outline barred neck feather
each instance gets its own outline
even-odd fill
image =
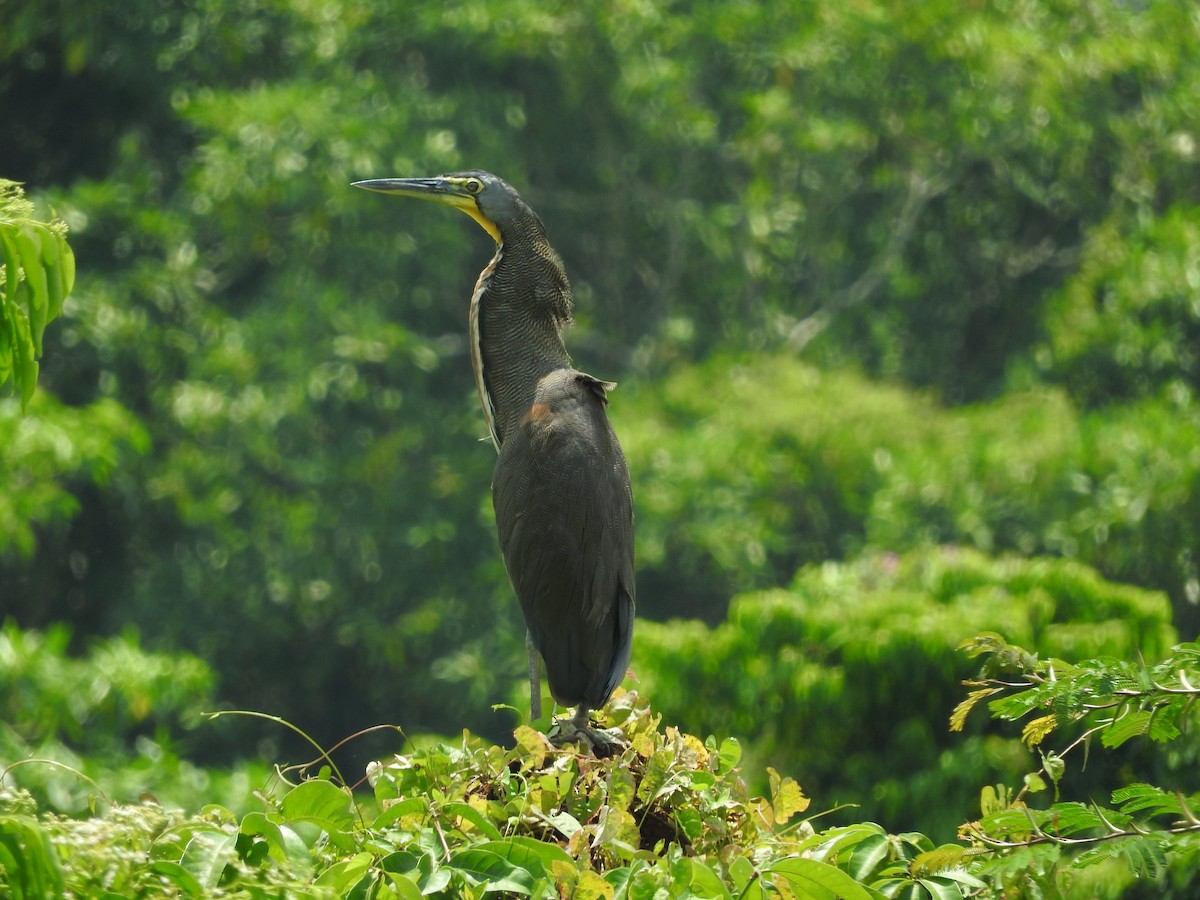
[[[519,247],[516,254],[505,254],[508,242],[502,243],[477,281],[470,305],[469,320],[472,363],[480,400],[493,444],[498,449],[509,431],[529,407],[539,378],[553,370],[569,367],[570,360],[562,340],[561,330],[569,324],[572,296],[560,257],[543,238]]]

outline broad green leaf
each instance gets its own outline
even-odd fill
[[[455,854],[442,866],[465,874],[475,883],[483,885],[489,891],[509,891],[526,895],[531,894],[536,881],[534,875],[527,870],[510,862],[493,852],[471,848]]]
[[[735,770],[741,760],[742,750],[740,743],[736,738],[728,737],[721,741],[715,760],[717,774],[725,775]]]
[[[180,862],[182,866],[192,873],[203,887],[211,890],[219,884],[227,867],[237,862],[236,843],[236,835],[227,834],[217,829],[204,828],[195,832],[187,844]]]
[[[625,866],[609,870],[604,874],[604,879],[613,886],[614,890],[613,900],[626,900],[629,890],[629,885],[634,873],[634,867]]]
[[[531,808],[532,814],[553,827],[566,838],[570,838],[583,827],[576,818],[565,811],[553,814],[546,814],[535,808]]]
[[[673,817],[680,830],[686,835],[687,839],[693,842],[699,839],[703,831],[703,820],[699,810],[690,806],[683,806],[673,811]]]
[[[328,781],[312,780],[301,783],[287,793],[281,802],[281,811],[286,819],[315,822],[329,832],[347,833],[353,830],[354,820],[352,809],[352,799],[346,791],[337,787]]]
[[[371,853],[361,852],[348,859],[337,862],[325,869],[317,878],[315,883],[334,890],[344,897],[354,886],[360,883],[362,879],[371,868],[374,859]]]
[[[539,879],[550,877],[551,866],[555,861],[564,862],[572,867],[576,865],[573,859],[557,845],[552,845],[526,837],[487,841],[473,845],[471,849],[493,853],[514,866],[527,870]]]
[[[262,837],[268,845],[270,854],[276,859],[282,861],[289,857],[289,850],[288,845],[278,824],[269,820],[262,812],[252,812],[243,817],[239,830],[242,834]]]
[[[437,809],[440,814],[452,817],[457,816],[471,823],[483,834],[491,839],[496,840],[502,836],[496,826],[483,815],[479,810],[467,803],[458,801],[441,804]]]
[[[551,869],[552,865],[556,862],[564,863],[573,868],[577,866],[576,862],[562,847],[557,844],[522,835],[515,835],[506,838],[500,843],[510,845],[515,850],[523,850],[539,858],[548,873]]]
[[[1058,785],[1064,775],[1066,765],[1065,760],[1056,753],[1052,752],[1042,753],[1042,758],[1043,768],[1053,784]]]
[[[765,895],[762,880],[751,862],[744,857],[738,857],[729,866],[730,877],[732,881],[736,896],[741,900],[761,900]]]
[[[728,888],[719,876],[702,859],[694,858],[690,860],[692,872],[687,886],[696,897],[713,898],[728,898],[732,896]]]
[[[42,356],[42,335],[48,320],[48,297],[44,264],[42,260],[40,232],[31,223],[16,232],[15,239],[29,292],[27,300],[27,312],[29,316],[32,337],[36,356]]]
[[[384,878],[401,900],[420,900],[424,896],[419,886],[405,874],[385,871]]]
[[[426,797],[419,796],[404,799],[391,804],[376,818],[371,827],[378,830],[387,828],[405,816],[423,814],[428,811],[428,801]]]
[[[935,877],[920,878],[919,884],[926,889],[934,900],[963,900],[964,894],[960,885],[950,880]]]
[[[1036,793],[1045,790],[1047,786],[1043,778],[1038,773],[1027,773],[1023,778],[1025,789],[1030,793]]]
[[[873,834],[858,843],[852,850],[847,868],[850,875],[860,881],[865,881],[888,856],[890,842],[885,834]]]
[[[822,898],[831,895],[842,900],[872,900],[871,894],[848,874],[826,863],[810,859],[795,858],[777,861],[767,868],[768,872],[783,876],[794,891],[801,897]]]

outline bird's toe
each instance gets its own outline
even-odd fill
[[[608,758],[616,755],[628,746],[622,733],[617,729],[601,729],[585,725],[581,726],[571,719],[562,719],[556,721],[548,736],[552,744],[558,747],[568,744],[583,744],[591,754],[597,758]]]

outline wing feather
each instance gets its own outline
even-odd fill
[[[604,409],[605,383],[569,369],[544,377],[529,413],[501,446],[493,482],[493,498],[502,553],[535,647],[545,660],[552,695],[563,705],[603,706],[619,682],[629,663],[635,603],[632,500],[627,466]]]

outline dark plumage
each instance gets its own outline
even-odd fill
[[[534,645],[544,659],[552,697],[563,706],[602,707],[623,677],[630,659],[634,610],[633,515],[629,477],[623,454],[605,413],[606,390],[613,386],[573,369],[557,369],[540,380],[529,408],[502,444],[493,480],[493,500],[502,551]]]
[[[496,254],[477,279],[469,311],[473,371],[490,435],[499,455],[493,480],[493,499],[503,557],[526,621],[531,648],[545,661],[551,693],[558,703],[578,708],[570,726],[600,752],[612,743],[587,725],[588,710],[607,703],[630,661],[635,602],[632,498],[626,461],[606,415],[607,391],[614,386],[571,368],[561,333],[570,322],[573,297],[560,257],[550,245],[540,218],[517,192],[501,178],[478,170],[429,178],[372,180],[355,185],[374,191],[429,199],[461,209],[481,225],[497,243]],[[531,703],[535,717],[541,714],[536,659],[531,656]]]

